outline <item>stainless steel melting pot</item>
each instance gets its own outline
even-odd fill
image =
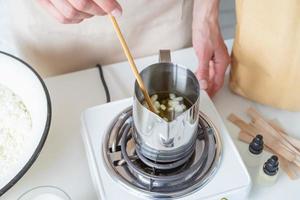
[[[144,97],[136,81],[135,83],[134,98],[133,105],[134,139],[135,137],[137,151],[147,158],[159,162],[173,162],[192,155],[197,135],[199,115],[199,101],[200,89],[198,81],[193,72],[186,68],[178,65],[171,62],[170,50],[161,50],[159,54],[159,63],[153,64],[144,69],[140,74],[150,95],[163,92],[174,93],[184,97],[191,102],[191,106],[184,112],[178,116],[171,122],[167,122],[160,117],[143,106]]]

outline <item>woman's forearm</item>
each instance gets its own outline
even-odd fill
[[[210,23],[218,23],[219,12],[219,8],[220,0],[194,0],[193,19],[193,29],[198,29],[198,27],[201,27],[201,23],[205,23],[203,22]]]
[[[198,68],[196,74],[199,80],[200,86],[201,88],[206,90],[209,95],[212,96],[221,88],[224,82],[224,76],[225,72],[230,60],[227,50],[222,37],[219,22],[219,6],[220,0],[194,0],[193,25],[193,45],[196,54],[198,58]]]

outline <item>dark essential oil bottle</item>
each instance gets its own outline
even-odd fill
[[[247,166],[251,167],[255,167],[261,165],[261,159],[263,151],[264,146],[263,137],[262,135],[256,135],[256,136],[249,145],[247,151],[245,162],[246,162]]]
[[[277,179],[279,172],[279,161],[277,156],[276,155],[272,155],[263,165],[260,169],[257,179],[258,184],[263,185],[271,185],[275,183]]]

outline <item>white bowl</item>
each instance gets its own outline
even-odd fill
[[[32,129],[33,139],[29,141],[30,145],[24,150],[22,157],[18,162],[17,166],[11,168],[5,177],[0,180],[0,196],[4,194],[9,189],[24,175],[34,162],[38,156],[44,144],[47,137],[50,126],[51,116],[51,104],[48,91],[43,81],[36,71],[30,66],[19,58],[4,52],[0,52],[0,84],[6,86],[21,98],[30,113],[32,122]]]
[[[71,197],[65,192],[61,189],[55,186],[38,186],[40,187],[33,188],[21,195],[18,199],[19,200],[31,200],[35,199],[46,200],[71,200]]]

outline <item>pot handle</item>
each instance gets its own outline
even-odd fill
[[[159,63],[171,63],[171,54],[170,50],[160,50],[159,53]]]

